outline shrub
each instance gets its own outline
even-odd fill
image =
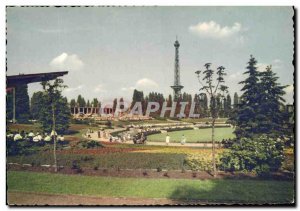
[[[92,156],[84,156],[80,158],[82,159],[81,160],[85,161],[85,162],[89,161],[94,160],[94,157]]]
[[[78,148],[82,148],[86,149],[95,148],[103,147],[103,145],[100,145],[102,144],[98,142],[93,140],[82,140],[78,142],[77,145]]]
[[[175,128],[167,129],[167,132],[179,131],[186,130],[192,130],[195,128],[191,127],[184,127],[182,128]]]
[[[243,170],[256,172],[259,175],[264,175],[278,170],[281,166],[284,159],[283,150],[283,146],[284,144],[282,140],[276,139],[264,135],[259,137],[249,139],[251,138],[246,138],[236,139],[233,143],[229,150],[222,155],[221,161],[221,165],[225,170],[232,171],[241,171]]]
[[[233,144],[234,143],[232,139],[224,139],[220,142],[222,143],[224,148],[230,148]]]
[[[188,166],[191,170],[196,171],[211,171],[213,170],[212,161],[212,155],[211,151],[204,151],[203,153],[199,154],[188,154],[184,161],[184,165]],[[220,162],[219,157],[219,154],[216,154],[216,160],[217,166]]]
[[[159,166],[158,168],[157,166],[157,172],[161,172],[162,170],[163,169]]]
[[[77,160],[73,160],[72,162],[72,166],[71,169],[76,170],[76,173],[82,173],[83,171],[80,165]]]

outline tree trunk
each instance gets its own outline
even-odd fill
[[[54,134],[53,133],[54,137],[53,135],[54,145],[52,146],[54,146],[53,150],[54,158],[54,169],[56,173],[57,171],[57,164],[56,149],[56,131],[55,116],[55,108],[53,104],[52,106],[52,130]]]

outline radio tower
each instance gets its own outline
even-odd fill
[[[180,97],[181,93],[181,89],[185,86],[182,86],[180,83],[180,75],[179,58],[179,47],[180,45],[176,36],[176,40],[174,44],[175,48],[175,60],[174,77],[174,85],[170,87],[174,90],[174,100],[176,100]]]

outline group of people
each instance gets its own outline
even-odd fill
[[[181,145],[184,145],[186,142],[186,136],[185,138],[184,133],[181,138],[181,142],[180,140]],[[170,141],[170,137],[168,133],[166,136],[166,145],[169,145]]]

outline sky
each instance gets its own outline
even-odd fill
[[[283,85],[287,85],[285,98],[288,103],[293,103],[293,40],[293,7],[163,7],[158,7],[12,7],[7,7],[7,75],[38,73],[56,71],[69,71],[69,75],[62,77],[68,87],[62,92],[68,99],[75,98],[80,94],[86,99],[92,99],[96,97],[101,101],[109,101],[115,98],[123,97],[128,101],[132,100],[133,89],[143,90],[146,95],[150,90],[162,93],[166,96],[173,93],[170,87],[174,80],[174,62],[175,52],[174,43],[177,37],[180,44],[179,52],[181,83],[184,87],[182,91],[193,94],[198,93],[200,86],[195,75],[195,70],[204,70],[204,64],[210,62],[214,70],[221,65],[226,68],[227,75],[225,79],[231,96],[236,92],[240,95],[242,86],[237,84],[245,78],[244,72],[251,54],[257,59],[259,71],[263,71],[267,65],[272,65],[272,69],[279,77],[278,81]],[[29,84],[29,95],[42,89],[39,83]]]

